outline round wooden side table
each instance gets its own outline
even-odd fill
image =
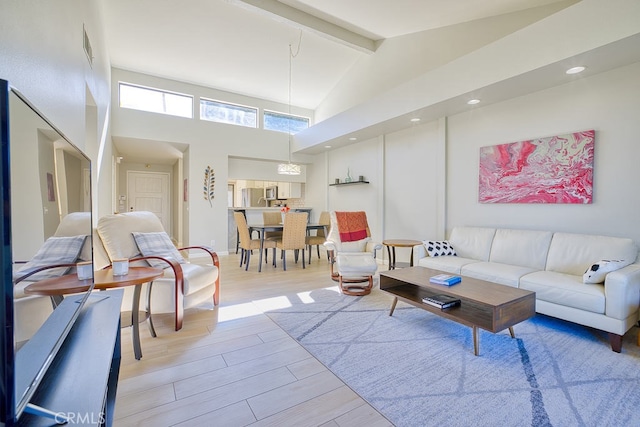
[[[94,289],[102,290],[130,286],[135,286],[131,313],[132,337],[134,353],[138,361],[142,356],[140,343],[139,328],[140,314],[139,309],[140,295],[142,284],[149,282],[163,275],[163,269],[148,267],[129,267],[128,274],[120,276],[113,276],[112,268],[94,271]],[[24,290],[26,294],[50,296],[56,306],[62,300],[63,295],[84,292],[90,289],[91,280],[79,280],[76,274],[69,274],[63,276],[47,279],[30,284]],[[143,312],[143,317],[151,322],[150,312]],[[155,336],[152,322],[150,324],[151,335]]]
[[[392,270],[396,268],[400,268],[403,266],[407,266],[407,263],[396,263],[396,256],[395,247],[411,247],[410,261],[408,264],[409,267],[413,266],[413,247],[422,244],[422,241],[407,239],[389,239],[381,241],[383,242],[381,243],[387,247],[389,262],[389,270]]]

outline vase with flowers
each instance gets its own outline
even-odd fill
[[[290,210],[290,207],[289,207],[285,205],[279,210],[281,210],[282,220],[283,225],[284,223],[286,212],[287,214]]]

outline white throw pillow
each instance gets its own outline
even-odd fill
[[[132,234],[140,252],[144,256],[158,256],[164,258],[171,258],[179,263],[184,263],[186,262],[169,237],[166,232],[152,232],[148,233],[132,232]],[[157,259],[147,259],[146,261],[153,267],[164,268],[170,267],[167,263]]]
[[[426,240],[422,242],[426,249],[426,250],[430,257],[443,256],[449,255],[453,256],[457,256],[456,252],[452,245],[447,241],[430,241]]]
[[[629,264],[623,260],[602,260],[596,263],[595,263],[589,267],[583,276],[583,282],[587,284],[594,284],[603,283],[605,280],[606,274],[624,267]]]
[[[21,277],[34,270],[42,267],[59,264],[71,264],[77,261],[81,250],[86,239],[87,235],[79,235],[68,237],[52,237],[48,238],[33,258],[17,271],[17,277]],[[42,271],[31,276],[26,280],[33,281],[37,281],[64,275],[71,268],[67,267],[61,267]]]

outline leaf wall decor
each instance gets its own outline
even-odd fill
[[[214,170],[208,165],[204,172],[204,188],[203,195],[205,200],[209,201],[211,207],[212,206],[212,202],[214,198],[215,176]]]

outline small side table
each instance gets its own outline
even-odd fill
[[[128,275],[114,276],[111,268],[94,271],[94,289],[102,290],[130,286],[135,286],[132,308],[131,321],[133,329],[132,339],[135,357],[138,361],[142,356],[139,332],[139,323],[140,315],[139,310],[140,294],[142,284],[149,282],[163,275],[163,269],[148,267],[129,267]],[[48,279],[28,285],[25,289],[26,294],[50,296],[58,304],[62,299],[64,294],[86,292],[91,286],[91,280],[78,280],[76,273]],[[145,318],[150,320],[150,313],[144,312]],[[152,324],[149,325],[153,335],[156,336]]]
[[[389,239],[387,240],[383,240],[382,244],[387,247],[389,262],[389,270],[393,270],[397,267],[399,268],[406,265],[406,263],[396,263],[396,256],[395,247],[411,247],[410,261],[407,266],[413,266],[413,247],[422,243],[423,242],[415,240],[407,239]]]

